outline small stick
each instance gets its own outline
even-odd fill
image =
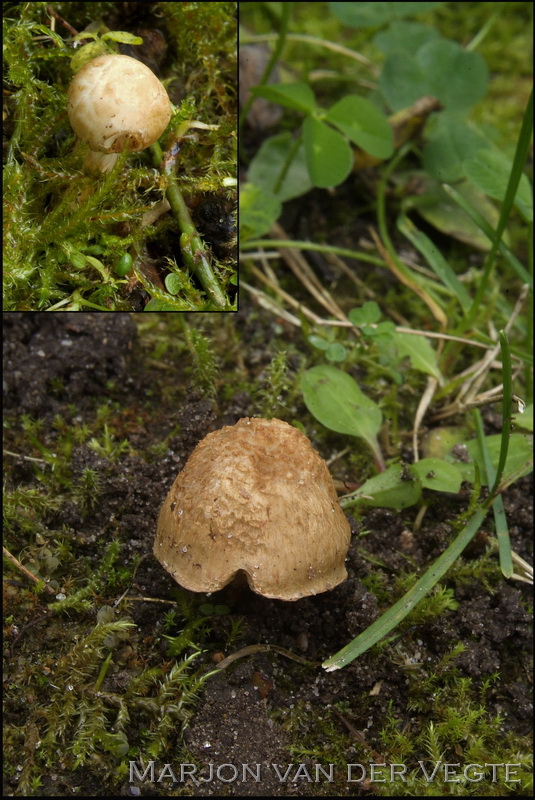
[[[65,20],[57,13],[51,5],[47,5],[47,12],[54,18],[61,22],[66,29],[70,32],[72,36],[76,36],[79,32],[74,28]]]
[[[39,583],[43,583],[45,590],[50,594],[55,594],[54,590],[31,572],[14,556],[9,552],[5,546],[3,546],[3,552],[6,557],[21,571],[28,577],[37,584]]]
[[[365,739],[362,733],[361,733],[332,705],[331,709],[353,735],[374,758],[376,763],[383,763],[383,757],[375,750],[371,747]]]
[[[276,645],[262,644],[253,645],[247,646],[226,657],[222,661],[217,664],[216,669],[219,670],[224,669],[237,659],[260,652],[268,652],[273,651],[307,666],[320,666],[319,662],[312,662],[301,657],[283,648]]]

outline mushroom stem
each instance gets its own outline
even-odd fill
[[[119,153],[112,153],[108,154],[89,150],[84,160],[83,164],[90,172],[99,173],[109,172],[115,164],[118,158]]]
[[[227,301],[210,263],[209,256],[203,241],[196,229],[171,167],[164,164],[162,170],[168,181],[166,196],[181,230],[180,245],[183,258],[186,265],[197,277],[215,307],[223,310],[227,305]],[[163,161],[163,155],[160,144],[156,142],[150,146],[154,166],[159,167]]]

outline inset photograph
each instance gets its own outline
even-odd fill
[[[237,307],[236,222],[237,183],[237,8],[234,2],[179,3],[3,3],[4,46],[3,311],[235,311]]]

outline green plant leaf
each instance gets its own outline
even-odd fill
[[[70,254],[70,261],[73,267],[77,269],[83,269],[86,264],[86,256],[78,252],[75,251]]]
[[[391,23],[389,27],[377,34],[373,39],[374,44],[386,55],[391,52],[398,51],[412,55],[420,49],[427,42],[440,37],[439,31],[435,28],[418,22],[400,20]]]
[[[335,342],[334,343],[330,343],[325,353],[326,359],[331,362],[340,362],[344,361],[347,355],[347,350],[341,343]]]
[[[267,190],[247,182],[240,191],[239,205],[240,237],[242,242],[248,239],[260,237],[268,232],[281,213],[282,207],[280,199]]]
[[[306,406],[316,419],[331,430],[348,435],[360,437],[366,441],[381,464],[382,460],[376,436],[382,423],[382,414],[377,405],[362,392],[353,378],[334,366],[322,365],[306,370],[301,377],[300,386]]]
[[[413,207],[423,219],[438,230],[474,247],[480,250],[487,251],[491,248],[491,242],[459,204],[449,197],[445,190],[432,178],[422,178],[423,184],[426,188],[417,195],[405,200],[405,208]],[[456,185],[456,190],[466,201],[475,210],[495,229],[498,221],[499,213],[490,200],[469,181],[463,181]]]
[[[465,51],[458,43],[438,37],[428,42],[421,47],[414,56],[397,50],[389,54],[385,61],[379,82],[380,89],[388,104],[395,112],[411,105],[420,97],[430,95],[439,100],[448,110],[456,112],[467,110],[485,96],[488,80],[488,71],[485,61],[478,53]]]
[[[523,413],[518,412],[513,416],[515,426],[533,432],[533,402],[525,407]]]
[[[409,107],[420,97],[425,96],[428,92],[424,74],[415,57],[402,52],[395,51],[386,57],[379,80],[379,88],[389,107],[395,112]]]
[[[317,106],[314,94],[308,83],[288,83],[257,87],[250,90],[253,95],[262,97],[271,102],[279,104],[299,111],[307,114],[311,114],[316,110]]]
[[[72,42],[80,42],[86,40],[97,40],[99,37],[96,31],[90,31],[84,30],[72,37]]]
[[[464,167],[466,174],[475,185],[486,194],[501,201],[504,199],[513,163],[502,153],[487,149],[479,151],[464,163]],[[533,221],[533,202],[531,186],[527,176],[523,173],[516,193],[515,204],[521,212],[526,221]]]
[[[433,119],[433,124],[426,129],[427,140],[424,146],[422,162],[425,171],[442,183],[446,182],[453,183],[465,177],[464,162],[475,155],[478,150],[488,147],[488,143],[481,133],[454,114],[444,111]]]
[[[357,504],[371,507],[392,508],[398,510],[409,507],[417,503],[421,496],[422,486],[419,476],[411,467],[396,464],[390,466],[383,472],[369,479],[355,492],[345,498],[341,498],[340,503],[343,508],[349,507]]]
[[[365,325],[361,326],[361,332],[367,337],[373,339],[376,344],[380,347],[385,346],[391,347],[393,342],[393,338],[396,334],[396,328],[393,322],[386,320],[376,324],[375,326],[369,325]]]
[[[252,160],[248,172],[248,180],[253,184],[273,194],[279,178],[289,159],[292,159],[280,187],[276,193],[276,197],[282,202],[306,194],[313,186],[306,163],[305,149],[303,143],[295,151],[295,138],[288,131],[265,140]]]
[[[143,39],[139,36],[137,36],[129,32],[123,31],[110,31],[103,34],[102,39],[106,39],[126,44],[137,45],[143,44]]]
[[[392,19],[410,16],[422,13],[441,5],[442,2],[330,2],[329,6],[335,17],[348,26],[357,27],[372,27],[384,24]]]
[[[374,157],[385,160],[393,154],[393,132],[386,116],[370,101],[357,95],[348,95],[333,105],[326,114],[325,119],[337,127],[355,144]]]
[[[307,336],[307,339],[312,346],[319,350],[326,351],[331,344],[324,338],[315,334]]]
[[[531,473],[533,469],[533,438],[530,434],[512,433],[509,439],[509,448],[503,474],[502,483],[508,485],[514,480]],[[478,462],[482,485],[486,483],[486,471],[485,464],[481,462],[479,445],[475,438],[466,443],[466,451],[469,460],[459,460],[457,453],[457,448],[445,455],[447,461],[456,465],[461,472],[464,480],[471,483],[475,481],[475,469],[474,462]],[[501,434],[485,437],[486,446],[491,463],[495,469],[498,465],[501,447]]]
[[[501,482],[508,484],[512,481],[531,473],[533,469],[533,437],[526,434],[512,433],[509,439],[509,448]],[[501,448],[501,434],[485,437],[489,456],[492,464],[496,469],[498,465]],[[484,465],[480,461],[480,455],[477,440],[472,440],[466,444],[472,461],[477,461],[480,465],[480,470],[483,482],[485,471]],[[460,464],[461,469],[465,470],[467,466],[473,465]]]
[[[463,445],[467,437],[467,427],[459,425],[457,426],[442,426],[433,428],[424,435],[421,441],[421,452],[426,459],[435,458],[440,460],[444,460],[449,452],[457,445]]]
[[[460,206],[476,225],[487,237],[489,241],[495,236],[495,230],[470,201],[467,194],[463,189],[462,193],[452,186],[444,183],[443,188],[446,193],[456,204]],[[532,289],[533,285],[533,277],[513,253],[508,245],[509,238],[507,232],[508,231],[504,231],[499,246],[499,252],[510,266],[523,283],[527,283]],[[460,188],[466,186],[472,189],[473,192],[477,192],[479,196],[488,202],[490,208],[492,205],[493,213],[497,213],[490,200],[480,193],[469,181],[464,184],[460,184]]]
[[[438,458],[425,458],[414,464],[411,467],[419,476],[422,487],[436,491],[447,492],[456,494],[459,492],[463,478],[461,470],[454,464],[450,463]]]
[[[348,313],[348,318],[353,325],[358,326],[377,323],[380,319],[382,315],[379,305],[374,301],[367,301],[360,307],[351,309]]]
[[[435,97],[449,110],[466,111],[485,96],[488,83],[488,69],[484,58],[477,52],[468,52],[459,43],[443,38],[429,41],[418,50],[416,58],[425,76],[428,89],[426,93]]]
[[[79,71],[86,63],[98,56],[109,54],[110,50],[103,39],[98,39],[82,46],[73,56],[70,62],[71,68],[74,74]]]
[[[174,273],[169,273],[165,279],[165,285],[168,292],[172,295],[178,295],[183,287],[183,281]]]
[[[312,117],[306,117],[303,126],[303,138],[305,147],[306,161],[310,177],[314,185],[320,188],[327,188],[337,186],[347,178],[351,171],[353,160],[352,151],[347,141],[335,130]]]
[[[409,357],[413,368],[419,371],[432,376],[438,380],[439,385],[443,385],[444,381],[438,366],[436,352],[425,337],[402,333],[397,333],[394,340],[397,351],[400,357]]]
[[[127,275],[132,269],[133,261],[132,256],[128,253],[123,253],[118,259],[114,265],[114,269],[116,273],[119,277],[123,277]]]

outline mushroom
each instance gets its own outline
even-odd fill
[[[335,488],[326,464],[313,448],[307,437],[297,429],[279,419],[242,418],[235,426],[228,426],[208,434],[197,446],[176,479],[160,511],[154,548],[154,553],[163,566],[183,587],[196,592],[215,592],[243,574],[251,589],[265,597],[294,600],[331,589],[347,577],[344,561],[350,543],[350,526],[338,502]]]
[[[112,168],[120,152],[126,147],[135,152],[145,149],[159,138],[167,126],[171,117],[171,105],[165,88],[151,70],[138,60],[125,55],[111,54],[97,57],[85,64],[73,77],[68,90],[68,114],[71,125],[78,138],[89,146],[90,152],[84,163],[87,167],[104,172]]]

